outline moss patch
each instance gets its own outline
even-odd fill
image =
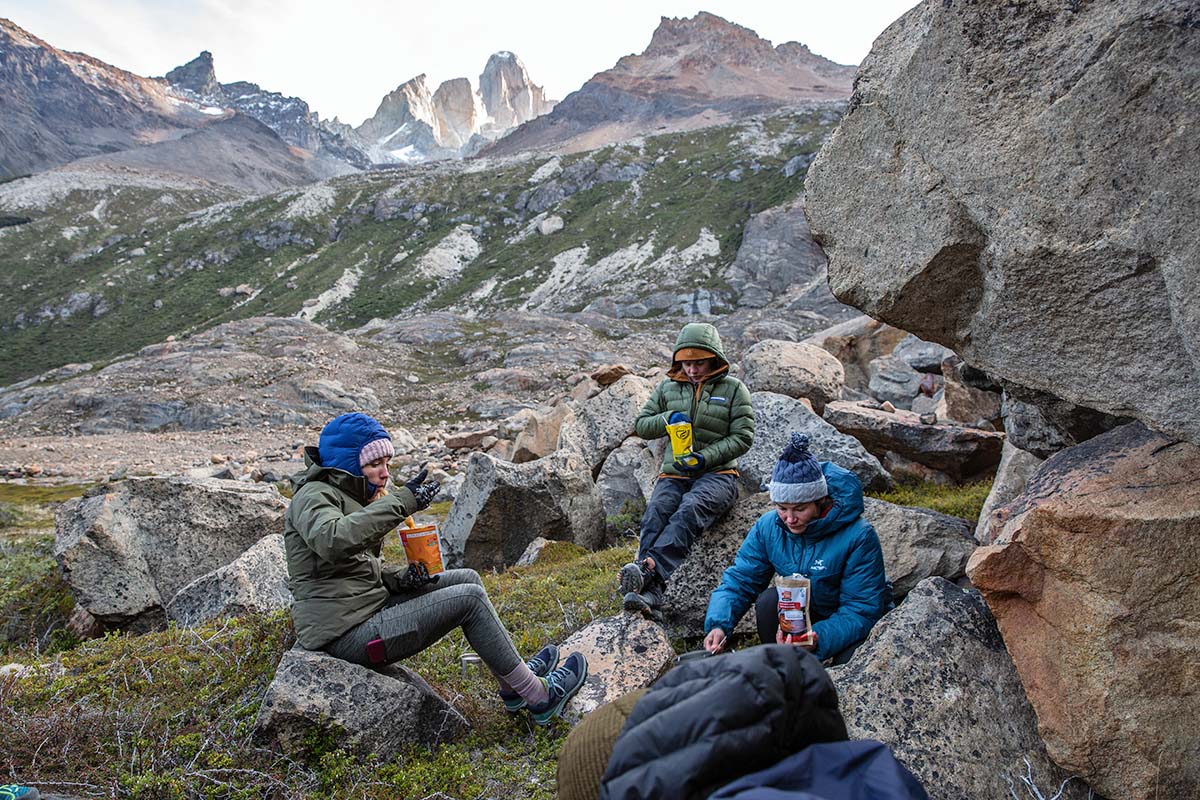
[[[991,480],[959,486],[944,486],[932,483],[900,483],[892,490],[884,492],[868,492],[869,495],[893,504],[926,508],[967,520],[973,524],[977,521],[992,484]]]

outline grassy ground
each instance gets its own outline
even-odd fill
[[[992,484],[991,480],[960,486],[943,486],[931,483],[900,483],[892,491],[868,493],[874,497],[894,504],[926,508],[968,520],[973,524],[977,521]]]

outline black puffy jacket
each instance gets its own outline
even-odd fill
[[[809,653],[790,645],[765,645],[683,664],[664,675],[637,703],[618,736],[601,783],[600,800],[687,800],[706,797],[728,781],[773,764],[811,743],[847,740],[846,726],[839,711],[836,690],[821,663]]]

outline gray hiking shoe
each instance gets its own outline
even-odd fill
[[[627,592],[624,597],[623,608],[627,611],[641,613],[645,618],[659,623],[663,622],[662,608],[664,595],[664,588],[660,580],[652,580],[645,586],[641,592]]]
[[[640,593],[654,575],[652,571],[648,569],[643,562],[631,562],[624,565],[619,572],[619,585],[621,593],[625,594],[632,593]]]
[[[545,678],[558,666],[559,658],[559,648],[555,645],[551,644],[546,646],[525,663],[538,678]],[[499,694],[508,713],[516,713],[526,707],[526,701],[518,693],[501,689]]]

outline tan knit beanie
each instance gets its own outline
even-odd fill
[[[622,696],[588,714],[571,732],[565,742],[559,757],[557,777],[558,800],[597,800],[602,777],[621,729],[635,705],[648,689],[643,688]]]

